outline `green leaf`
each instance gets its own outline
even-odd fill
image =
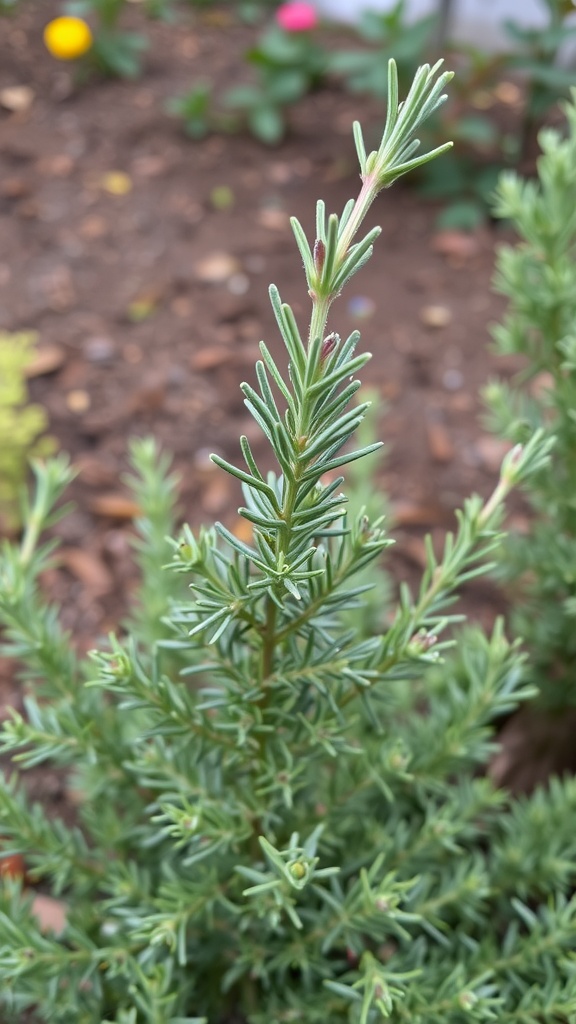
[[[449,204],[442,210],[437,219],[438,228],[472,231],[486,221],[487,210],[484,204],[478,200],[470,199],[463,199]]]
[[[284,133],[284,120],[279,110],[275,106],[262,105],[256,107],[248,113],[248,122],[250,129],[258,139],[268,145],[274,145],[280,141]]]

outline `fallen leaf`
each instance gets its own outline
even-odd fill
[[[118,468],[113,464],[106,464],[101,457],[85,453],[74,461],[74,466],[82,480],[90,486],[102,487],[111,486],[118,480]]]
[[[46,156],[39,159],[36,166],[38,173],[42,175],[57,177],[66,177],[71,173],[74,168],[74,161],[72,157],[65,153],[60,153],[49,156]]]
[[[94,239],[103,237],[108,233],[109,229],[108,222],[102,217],[98,215],[89,215],[83,219],[78,229],[81,237],[88,239]]]
[[[132,171],[135,176],[147,178],[157,177],[165,173],[169,166],[168,162],[164,156],[157,154],[146,154],[134,159],[131,166]]]
[[[0,856],[0,877],[17,879],[25,876],[25,864],[23,856],[17,853],[4,856]]]
[[[132,180],[128,174],[122,171],[117,170],[113,170],[105,173],[100,179],[100,185],[103,190],[114,196],[123,196],[128,194],[132,189],[133,185]]]
[[[66,925],[66,917],[67,907],[63,902],[42,894],[35,894],[32,904],[32,911],[39,923],[42,932],[52,931],[56,934],[62,933]]]
[[[6,178],[0,182],[0,194],[3,198],[10,199],[19,199],[31,194],[31,189],[30,184],[20,177]]]
[[[150,375],[144,379],[141,387],[138,388],[131,397],[129,412],[134,413],[143,412],[145,413],[158,411],[163,407],[166,399],[166,378],[158,378],[154,375]]]
[[[15,85],[3,88],[0,92],[0,105],[9,111],[15,113],[24,112],[30,109],[35,97],[35,92],[29,85]]]
[[[94,496],[89,502],[89,506],[92,512],[100,516],[125,520],[130,520],[140,515],[140,509],[136,502],[130,498],[120,493],[110,493]]]
[[[65,351],[61,346],[54,344],[50,344],[41,346],[36,350],[32,359],[25,369],[25,374],[27,378],[34,378],[52,373],[59,369],[65,362],[66,355]]]
[[[190,360],[190,365],[193,370],[201,372],[214,369],[232,360],[234,353],[232,349],[221,346],[212,346],[203,348],[194,353]]]
[[[435,419],[429,419],[426,424],[427,441],[430,454],[435,461],[441,463],[446,463],[451,461],[454,457],[455,452],[453,444],[448,431],[444,424]]]
[[[82,548],[66,547],[59,550],[59,558],[61,563],[95,595],[101,595],[110,592],[114,586],[114,580],[110,572],[101,559],[91,552]]]

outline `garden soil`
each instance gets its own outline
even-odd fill
[[[41,30],[60,7],[57,3],[24,3],[19,13],[0,22],[0,330],[37,332],[39,345],[29,382],[32,397],[47,409],[52,437],[72,458],[79,474],[70,491],[75,510],[57,527],[63,542],[57,563],[44,580],[79,650],[84,652],[118,624],[136,583],[131,544],[134,505],[123,483],[130,437],[153,434],[172,456],[181,480],[181,515],[195,525],[218,518],[238,530],[236,483],[209,463],[210,451],[237,459],[239,433],[247,434],[262,465],[270,464],[269,454],[243,404],[239,382],[252,380],[261,337],[283,359],[266,289],[273,280],[305,329],[310,306],[288,217],[296,215],[313,238],[316,199],[338,212],[359,187],[351,130],[354,119],[362,120],[369,143],[376,143],[383,112],[375,104],[328,89],[310,96],[291,112],[287,140],[272,150],[243,135],[188,139],[166,112],[166,102],[203,79],[222,91],[247,76],[241,57],[252,35],[222,11],[189,12],[177,25],[144,21],[135,3],[131,18],[151,39],[143,76],[135,82],[95,79],[78,85],[75,70],[52,59],[42,46]],[[357,326],[373,359],[363,375],[382,408],[377,431],[386,444],[379,479],[389,501],[390,527],[397,541],[388,565],[394,578],[415,585],[424,560],[423,534],[431,532],[437,545],[455,522],[454,511],[473,490],[487,496],[495,484],[504,448],[482,425],[479,390],[492,375],[508,376],[519,367],[489,351],[490,325],[501,317],[503,304],[490,287],[499,229],[490,224],[468,235],[437,230],[438,207],[425,203],[414,189],[401,184],[380,196],[368,221],[384,227],[373,258],[334,305],[329,327],[344,336]],[[468,589],[463,601],[469,616],[489,628],[505,602],[492,585],[481,581]],[[20,687],[12,672],[3,672],[1,706],[21,703]],[[41,798],[58,799],[62,781],[44,772],[37,779]],[[512,512],[517,524],[526,524],[519,501]]]

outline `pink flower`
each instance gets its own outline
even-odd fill
[[[277,10],[275,15],[277,23],[285,32],[304,32],[315,28],[318,23],[318,16],[314,7],[309,3],[298,0],[294,0],[294,2],[288,2],[281,4]]]

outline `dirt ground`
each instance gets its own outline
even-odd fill
[[[375,142],[381,110],[333,90],[310,96],[292,114],[289,138],[273,150],[241,135],[190,141],[165,111],[166,101],[203,77],[228,87],[242,75],[242,53],[251,36],[226,18],[191,13],[177,25],[145,23],[152,42],[144,76],[136,83],[97,80],[74,88],[72,72],[43,49],[40,28],[59,8],[58,3],[27,4],[16,17],[0,19],[0,89],[27,84],[34,92],[29,107],[16,112],[0,108],[0,329],[38,331],[40,356],[30,381],[31,394],[48,410],[51,432],[81,471],[70,492],[76,509],[59,528],[64,540],[60,563],[47,581],[81,650],[115,626],[134,582],[129,539],[132,508],[121,482],[129,437],[153,433],[173,455],[182,480],[183,515],[195,524],[218,517],[233,525],[237,497],[232,481],[208,463],[210,450],[237,457],[239,433],[247,433],[264,463],[267,454],[243,405],[238,383],[251,379],[260,337],[280,352],[267,294],[268,282],[274,281],[304,327],[310,311],[300,261],[288,224],[294,213],[311,235],[317,198],[338,212],[359,187],[350,125],[358,117]],[[431,530],[438,539],[454,522],[454,509],[474,490],[487,494],[494,485],[503,448],[481,427],[478,391],[492,374],[507,375],[515,368],[489,352],[489,325],[500,317],[503,305],[489,289],[498,230],[490,225],[469,236],[440,235],[435,227],[438,210],[405,185],[382,194],[369,222],[384,226],[375,256],[333,308],[330,327],[345,335],[358,326],[374,359],[363,376],[383,400],[379,428],[387,449],[381,481],[391,500],[397,543],[390,565],[396,578],[416,579],[423,555],[422,533]],[[466,594],[467,611],[488,626],[503,602],[488,584],[479,583]],[[14,682],[6,679],[4,700],[19,700]]]

